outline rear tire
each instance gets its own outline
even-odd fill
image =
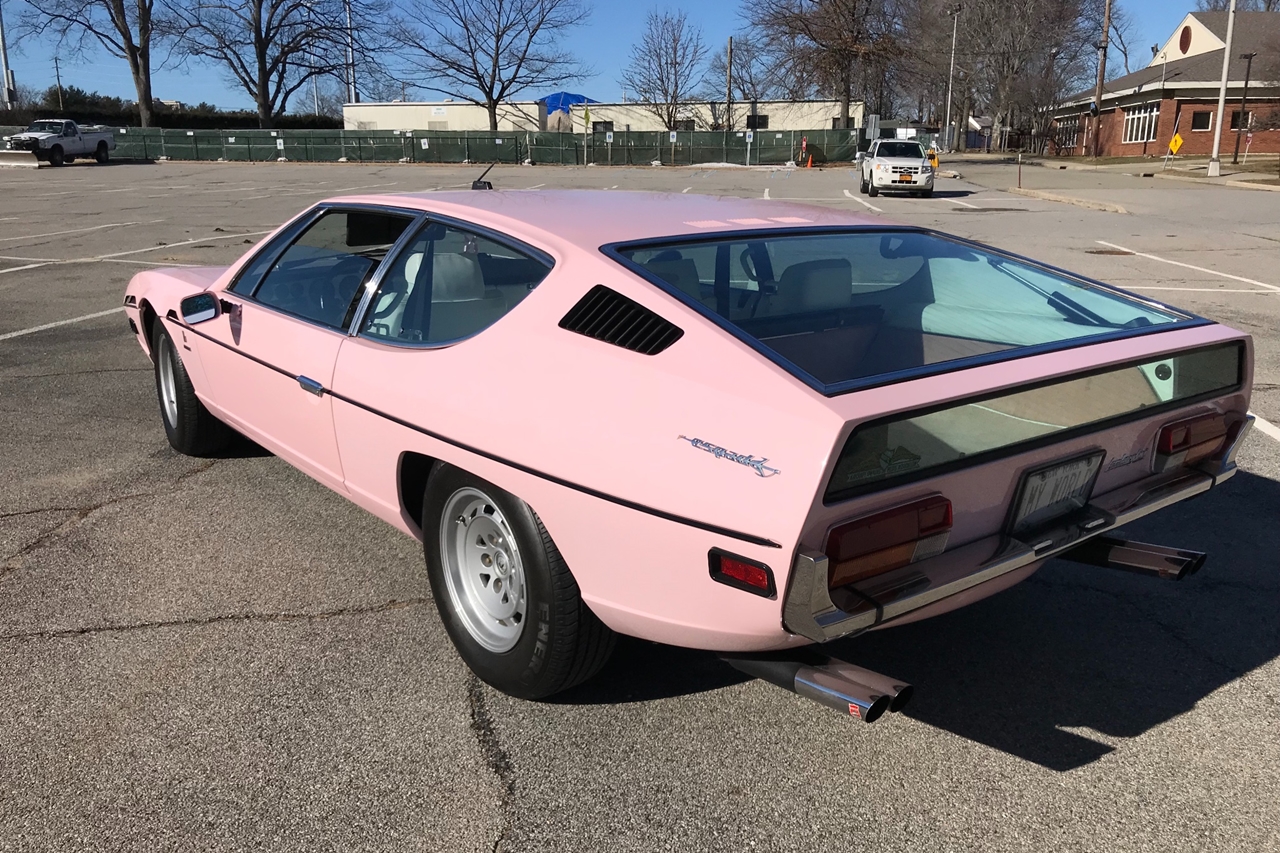
[[[156,385],[162,419],[167,438],[173,449],[185,455],[199,457],[211,455],[225,448],[234,434],[230,428],[211,414],[198,398],[172,339],[161,322],[157,322],[152,347]]]
[[[924,198],[932,198],[934,194],[934,190],[932,188],[925,190],[921,193]]]
[[[615,634],[586,607],[573,576],[538,516],[521,499],[459,468],[442,463],[430,475],[424,492],[422,525],[426,566],[438,612],[456,649],[475,675],[500,691],[524,700],[545,698],[587,680],[605,664],[615,643]]]
[[[49,161],[52,166],[59,167],[64,165],[66,161],[64,155],[64,149],[60,146],[55,146],[50,150],[49,157]]]
[[[95,153],[95,159],[98,164],[106,164],[109,160],[109,152],[107,144],[105,141],[100,141],[97,146]]]

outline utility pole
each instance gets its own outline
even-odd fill
[[[1256,56],[1257,52],[1250,52],[1239,55],[1241,59],[1245,59],[1247,63],[1240,109],[1240,118],[1238,123],[1232,164],[1238,164],[1241,138],[1246,129],[1246,108],[1252,61]]]
[[[313,115],[320,115],[318,95],[318,78],[314,76],[312,77],[313,85]]]
[[[946,138],[945,147],[949,154],[953,149],[952,140],[951,113],[955,67],[955,61],[958,27],[958,20],[962,7],[960,3],[949,9],[949,15],[953,17],[953,33],[946,110]]]
[[[726,58],[726,109],[725,130],[732,130],[732,79],[733,57],[733,38],[729,35],[728,40]]]
[[[59,107],[59,113],[64,112],[62,85],[61,86],[59,60],[57,56],[54,57],[56,83],[57,83]]]
[[[1221,173],[1220,153],[1223,121],[1228,80],[1236,7],[1236,0],[1231,0],[1230,4],[1219,96],[1214,134],[1214,141],[1211,160],[1208,165],[1207,177],[1219,177]]]
[[[1101,38],[1099,45],[1099,55],[1094,104],[1098,110],[1094,118],[1094,155],[1095,159],[1100,156],[1103,85],[1105,78],[1112,4],[1112,0],[1106,0]]]
[[[7,46],[4,33],[2,7],[0,2],[0,101],[6,111],[16,109],[16,85],[13,74],[8,65]]]
[[[356,78],[351,4],[350,0],[344,0],[346,23],[347,46],[346,55],[348,89],[347,96],[348,103],[359,103],[359,98],[356,83]]]

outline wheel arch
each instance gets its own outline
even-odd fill
[[[397,473],[397,488],[402,518],[420,541],[424,538],[421,525],[425,490],[428,480],[439,459],[414,451],[406,451],[400,454]]]
[[[139,309],[142,327],[145,337],[144,349],[149,356],[153,356],[152,349],[154,337],[154,330],[158,315],[147,299],[142,299],[139,304]]]

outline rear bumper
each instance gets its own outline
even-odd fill
[[[992,536],[946,552],[938,556],[849,586],[828,590],[828,558],[822,553],[803,551],[796,555],[783,612],[785,628],[816,642],[825,642],[874,628],[1048,558],[1058,556],[1081,543],[1171,505],[1203,493],[1236,474],[1235,455],[1254,421],[1250,415],[1216,470],[1181,469],[1094,497],[1084,511],[1070,522],[1036,536],[1034,542],[1023,542],[1005,535]]]

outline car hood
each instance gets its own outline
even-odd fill
[[[57,134],[37,132],[22,132],[5,138],[10,139],[37,140],[42,141],[54,138]]]

